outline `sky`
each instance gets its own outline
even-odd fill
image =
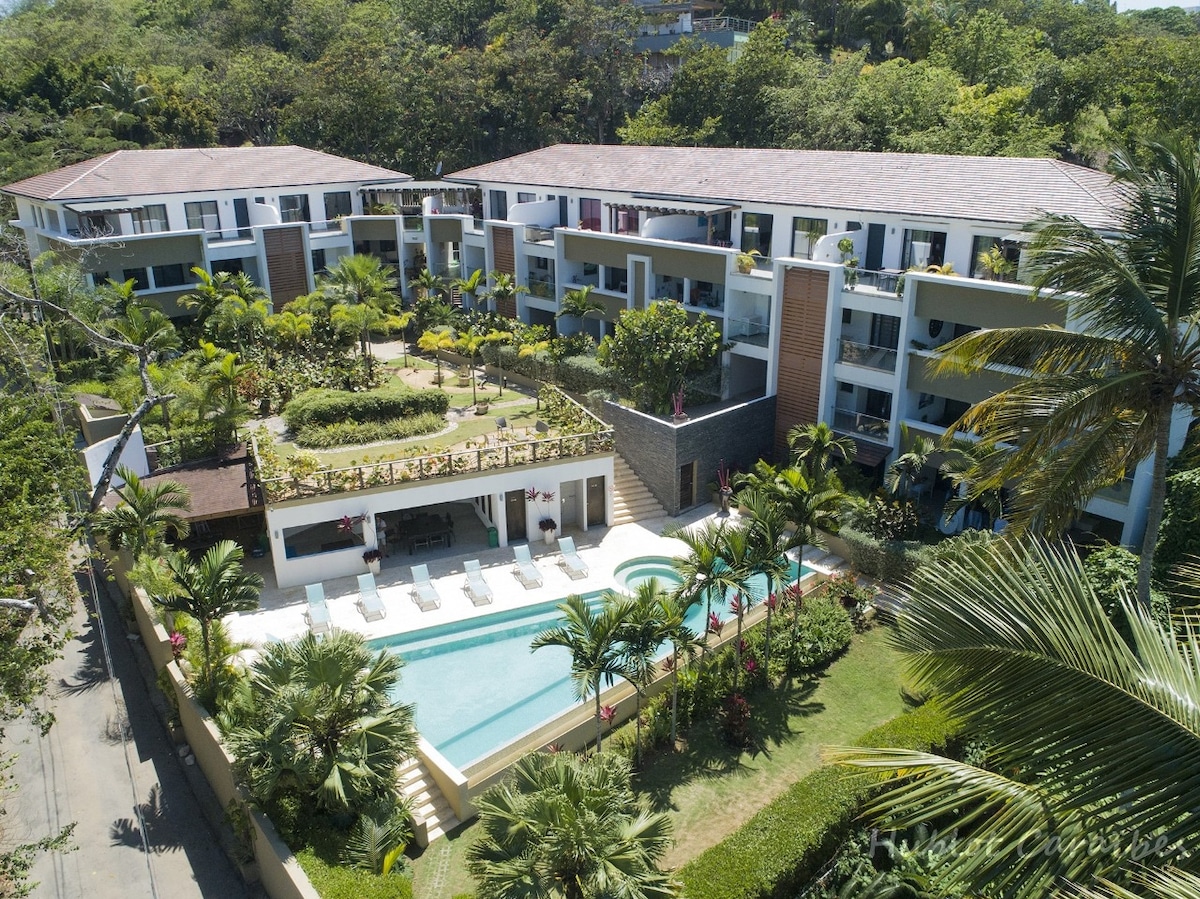
[[[1122,12],[1136,9],[1140,10],[1161,7],[1175,6],[1193,9],[1200,8],[1200,0],[1179,0],[1179,2],[1172,2],[1172,0],[1117,0],[1117,10]]]

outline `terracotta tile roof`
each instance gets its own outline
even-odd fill
[[[296,146],[187,149],[122,150],[7,185],[3,191],[33,199],[63,201],[201,191],[262,189],[342,182],[380,182],[412,179],[410,175]]]
[[[1074,215],[1090,226],[1104,228],[1113,225],[1109,211],[1119,205],[1119,194],[1108,174],[1046,158],[975,157],[890,153],[589,145],[558,145],[453,173],[447,180],[628,192],[656,197],[747,204],[770,204],[951,219],[980,220],[1018,227],[1046,212]]]

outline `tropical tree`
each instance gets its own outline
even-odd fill
[[[258,609],[263,580],[258,574],[244,571],[242,564],[244,556],[242,547],[234,541],[224,540],[211,547],[196,563],[185,554],[169,554],[166,562],[178,586],[172,593],[156,596],[154,601],[165,610],[187,613],[200,625],[203,655],[201,678],[203,689],[210,694],[213,687],[212,675],[211,624],[235,612]]]
[[[441,276],[433,274],[429,268],[423,268],[417,276],[408,283],[408,287],[417,291],[418,299],[431,299],[439,296],[446,291],[446,283]]]
[[[547,646],[565,647],[571,654],[571,676],[577,699],[584,700],[590,695],[594,695],[596,728],[596,752],[600,753],[602,746],[602,726],[600,698],[602,681],[611,687],[615,676],[625,677],[626,665],[620,650],[621,631],[628,608],[628,603],[607,603],[595,612],[581,596],[571,595],[557,607],[563,616],[562,624],[539,633],[531,643],[531,652]]]
[[[670,845],[671,829],[668,815],[651,812],[630,786],[629,762],[617,756],[600,754],[584,759],[568,753],[531,753],[517,762],[506,780],[486,791],[477,801],[482,837],[468,849],[468,868],[479,884],[479,893],[497,899],[601,899],[620,896],[624,899],[668,899],[679,895],[679,886],[656,866]]]
[[[987,440],[1016,447],[979,481],[981,487],[997,486],[1014,479],[1009,516],[1015,531],[1057,533],[1074,520],[1085,501],[1099,489],[1119,481],[1145,457],[1154,456],[1138,584],[1138,601],[1148,605],[1153,557],[1164,505],[1166,471],[1173,419],[1179,411],[1194,417],[1200,407],[1200,253],[1196,252],[1200,223],[1200,156],[1196,144],[1173,141],[1145,145],[1145,164],[1129,151],[1114,153],[1110,167],[1128,202],[1116,214],[1116,237],[1107,238],[1071,216],[1047,216],[1041,220],[1030,250],[1036,294],[1064,303],[1081,330],[1070,331],[1054,327],[1012,327],[973,332],[946,344],[934,366],[935,373],[972,373],[990,365],[1012,365],[1030,370],[1016,384],[969,409],[954,427],[981,433]]]
[[[418,340],[418,347],[423,351],[433,354],[436,365],[436,379],[438,384],[442,384],[442,372],[440,351],[455,349],[456,343],[454,332],[446,327],[425,331]]]
[[[589,284],[569,290],[562,296],[556,318],[569,317],[585,318],[591,315],[602,314],[607,310],[605,304],[599,300],[591,297],[594,286]]]
[[[1123,603],[1132,643],[1128,645],[1105,612],[1081,560],[1071,548],[1036,542],[994,541],[964,545],[959,553],[918,570],[905,601],[896,641],[919,688],[929,693],[969,733],[985,735],[990,743],[985,767],[926,753],[883,748],[838,750],[834,758],[895,776],[901,782],[880,797],[873,811],[891,826],[954,818],[986,852],[950,853],[932,875],[934,893],[1037,898],[1061,894],[1065,883],[1093,884],[1099,876],[1123,881],[1136,867],[1178,863],[1195,873],[1195,858],[1185,850],[1200,843],[1200,817],[1190,813],[1200,802],[1200,740],[1200,645],[1194,632],[1174,633],[1157,623],[1147,609],[1129,596]]]
[[[901,422],[900,433],[901,446],[907,446],[907,450],[889,465],[885,479],[885,487],[892,496],[908,497],[938,446],[933,439],[924,435],[913,435],[905,424]]]
[[[473,308],[475,299],[480,290],[481,286],[486,286],[486,279],[482,269],[476,269],[466,278],[455,278],[452,282],[452,287],[460,292],[461,296],[468,297],[472,300],[470,304]]]
[[[145,485],[137,474],[126,466],[118,466],[116,474],[125,484],[114,490],[119,501],[115,507],[101,511],[97,517],[96,528],[114,549],[127,548],[134,560],[146,553],[157,554],[164,548],[167,531],[173,531],[178,538],[185,538],[190,530],[189,522],[179,513],[190,510],[190,495],[186,486],[169,479]]]
[[[487,345],[496,347],[497,366],[501,372],[498,384],[499,391],[497,396],[502,396],[505,379],[504,368],[503,347],[511,345],[514,336],[511,331],[496,329],[491,329],[484,336],[484,340]]]
[[[394,702],[391,696],[399,680],[403,660],[384,650],[372,653],[361,635],[345,632],[320,639],[308,633],[294,641],[269,644],[251,669],[248,687],[222,714],[219,720],[252,796],[271,809],[290,796],[303,810],[362,811],[379,800],[393,800],[397,797],[396,766],[417,751],[412,706]]]
[[[748,488],[739,494],[739,502],[749,510],[748,530],[750,541],[751,570],[766,577],[765,600],[767,604],[764,665],[769,672],[772,635],[772,618],[776,604],[775,589],[788,583],[791,564],[786,553],[795,546],[797,532],[788,533],[788,519],[773,493]]]
[[[825,421],[813,424],[799,424],[790,429],[787,436],[787,441],[792,454],[793,464],[804,466],[810,477],[821,478],[834,467],[838,456],[848,461],[853,459],[857,448],[852,438],[845,436],[839,436]]]
[[[228,446],[232,444],[236,429],[248,415],[248,409],[238,393],[238,387],[251,366],[239,363],[237,353],[226,353],[205,365],[200,372],[202,383],[205,414],[212,424],[214,440],[217,446]]]
[[[454,350],[471,361],[471,380],[473,404],[477,404],[477,380],[474,369],[476,360],[485,341],[484,336],[471,332],[466,332],[458,336],[454,343]]]
[[[727,566],[721,554],[727,523],[708,520],[699,526],[691,528],[679,527],[665,530],[663,535],[680,540],[686,547],[685,554],[673,558],[671,564],[680,577],[680,584],[675,594],[688,606],[703,599],[705,606],[705,645],[712,630],[712,602],[715,597],[719,602],[741,590],[741,578]]]
[[[689,660],[704,646],[702,638],[686,624],[687,613],[695,601],[689,602],[686,598],[675,592],[670,593],[660,592],[658,599],[659,609],[657,614],[662,622],[665,638],[671,643],[672,653],[668,662],[672,677],[671,712],[671,732],[670,736],[672,747],[676,744],[678,728],[678,674],[681,656]]]
[[[729,601],[729,606],[737,621],[735,648],[734,692],[738,691],[742,666],[743,632],[745,615],[753,605],[755,597],[749,585],[749,581],[759,560],[756,553],[756,546],[749,527],[744,525],[724,527],[717,548],[717,554],[724,568],[723,578],[732,583],[733,589],[724,592]]]
[[[398,284],[394,269],[372,254],[355,254],[341,257],[321,280],[320,287],[342,307],[351,307],[352,311],[346,309],[340,319],[353,323],[358,330],[360,349],[369,376],[373,369],[370,334],[372,328],[384,322],[393,325],[387,318],[399,303],[394,292]],[[331,318],[339,307],[335,306],[331,311]]]
[[[1000,463],[996,454],[1006,454],[1007,450],[985,440],[971,440],[957,436],[941,443],[945,454],[938,471],[951,482],[953,492],[945,504],[942,515],[943,520],[950,520],[962,509],[977,503],[994,519],[1005,518],[1004,488],[988,484],[978,484],[979,473],[995,469]]]
[[[208,319],[232,289],[229,283],[231,276],[230,272],[220,271],[212,275],[202,266],[193,266],[190,270],[196,281],[193,291],[180,297],[178,301],[179,305],[192,311],[197,325],[203,329]]]
[[[614,604],[621,610],[622,624],[619,631],[620,649],[624,664],[623,677],[635,688],[636,766],[641,766],[641,707],[644,691],[652,681],[659,649],[669,636],[668,626],[662,615],[664,608],[661,601],[665,592],[656,578],[651,578],[639,584],[631,597],[610,592],[605,595],[605,602]]]
[[[490,311],[500,311],[501,304],[510,311],[501,313],[507,315],[516,315],[516,299],[518,295],[528,293],[528,288],[516,283],[514,276],[505,272],[493,271],[488,274],[492,285],[484,295],[489,302]]]

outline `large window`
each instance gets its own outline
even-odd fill
[[[147,271],[144,267],[138,268],[122,269],[122,281],[133,281],[133,290],[148,290],[150,286],[147,276]]]
[[[901,261],[901,268],[922,270],[930,266],[941,266],[944,262],[946,239],[946,233],[915,229],[905,229]]]
[[[527,203],[536,201],[536,194],[529,192],[518,192],[517,197],[517,203]]]
[[[490,212],[492,219],[503,220],[507,220],[508,208],[507,195],[506,191],[500,190],[489,190],[489,200]]]
[[[352,215],[352,200],[350,191],[324,193],[325,219],[331,222],[340,217]]]
[[[600,231],[602,226],[601,217],[601,200],[593,198],[581,198],[580,203],[580,220],[579,227],[584,230]]]
[[[999,238],[987,236],[974,236],[971,257],[970,277],[981,278],[1002,281],[1015,281],[1020,257],[1020,245],[1013,241],[1006,241]]]
[[[201,229],[207,231],[216,231],[220,229],[218,211],[216,201],[185,202],[185,216],[188,229]]]
[[[616,211],[616,232],[620,234],[638,234],[640,230],[640,211],[635,209],[621,209]]]
[[[308,195],[304,194],[297,195],[280,195],[280,212],[282,223],[298,223],[311,221]]]
[[[742,235],[741,248],[743,252],[756,251],[764,256],[770,256],[771,250],[773,223],[773,215],[767,214],[745,212],[742,218]]]
[[[153,204],[138,209],[132,210],[133,230],[135,234],[166,232],[168,230],[166,206],[161,204]]]
[[[152,270],[155,287],[162,288],[180,286],[186,283],[186,273],[185,266],[180,263],[154,266]]]
[[[828,220],[803,217],[793,217],[793,228],[792,255],[811,259],[816,242],[828,232]]]

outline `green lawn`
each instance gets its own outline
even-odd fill
[[[702,723],[690,731],[687,748],[678,753],[656,755],[636,783],[656,808],[670,810],[675,823],[675,844],[667,858],[667,865],[677,867],[723,839],[789,785],[819,765],[819,748],[831,744],[844,744],[904,711],[898,656],[888,643],[888,629],[879,628],[855,637],[851,650],[820,676],[754,699],[756,727],[764,742],[756,751],[735,754],[722,742],[712,726]],[[414,895],[427,899],[447,899],[473,891],[473,883],[465,868],[465,850],[476,839],[477,825],[473,824],[436,842],[415,861]]]

